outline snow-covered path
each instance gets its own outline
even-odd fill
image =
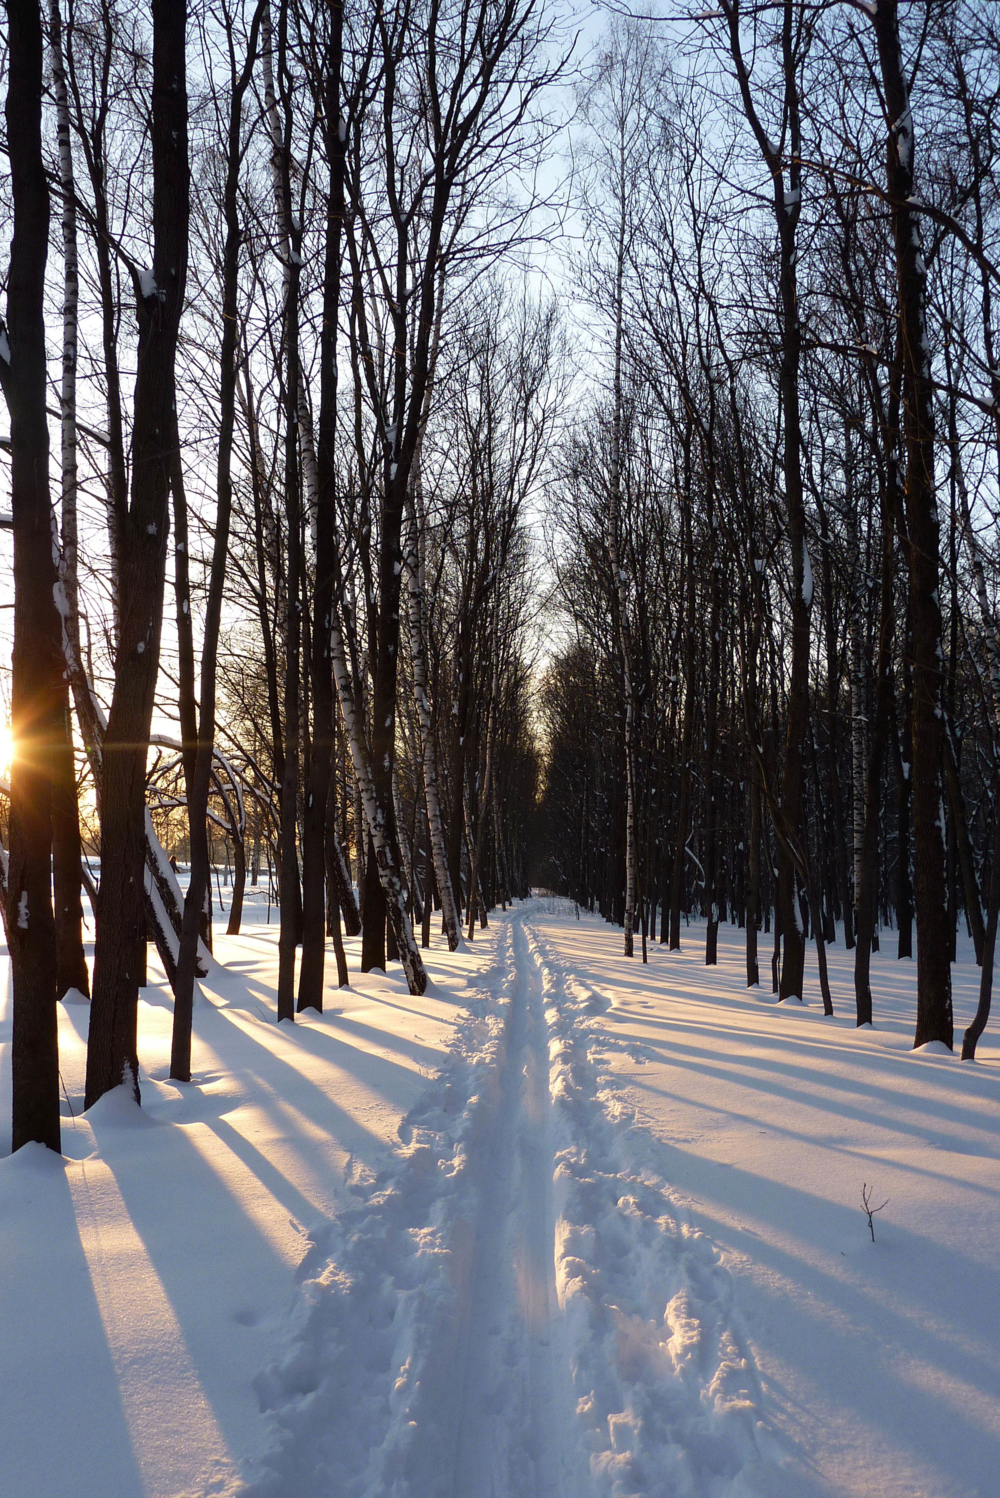
[[[467,1322],[454,1372],[459,1415],[454,1475],[448,1498],[560,1498],[564,1490],[559,1434],[565,1423],[566,1390],[556,1342],[558,1333],[554,1267],[552,1187],[553,1168],[548,1067],[548,1038],[543,1011],[540,972],[531,958],[520,920],[507,929],[514,955],[509,1008],[498,1078],[498,1095],[486,1132],[486,1147],[478,1167],[476,1221]]]
[[[405,1153],[397,1176],[378,1180],[363,1205],[337,1219],[319,1273],[305,1285],[304,1311],[284,1355],[261,1386],[279,1439],[253,1492],[275,1498],[549,1498],[775,1498],[789,1489],[762,1457],[754,1373],[732,1325],[733,1284],[713,1245],[670,1200],[666,1183],[632,1158],[636,1142],[592,1058],[593,1026],[604,1018],[609,1004],[562,967],[529,905],[491,924],[492,963],[481,979],[488,997],[469,1006],[440,1077],[400,1127]]]
[[[532,900],[501,913],[454,955],[435,934],[427,994],[409,997],[399,971],[361,975],[352,939],[350,990],[327,989],[325,1013],[275,1025],[276,927],[250,921],[240,938],[217,937],[219,956],[196,1011],[193,1083],[168,1082],[170,999],[161,981],[140,1003],[141,1111],[122,1090],[81,1116],[87,1006],[59,1006],[65,1156],[32,1147],[0,1161],[0,1498],[579,1498],[996,1498],[1000,1452],[1000,1043],[991,1027],[973,1067],[948,1054],[911,1051],[914,964],[895,962],[890,940],[875,961],[876,1029],[852,1026],[850,952],[830,949],[836,1017],[744,989],[741,932],[721,929],[718,968],[705,968],[699,928],[686,929],[682,953],[651,946],[649,966],[621,958],[621,932],[561,901]],[[9,991],[0,979],[0,1113],[9,1110]],[[975,1005],[976,970],[966,954],[954,970],[957,1025]],[[858,1201],[865,1180],[889,1201],[872,1245]]]

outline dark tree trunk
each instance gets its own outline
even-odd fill
[[[799,374],[802,342],[797,303],[797,228],[801,207],[800,111],[797,73],[805,53],[801,9],[793,0],[783,0],[780,38],[784,118],[783,133],[787,131],[789,187],[785,187],[785,162],[772,143],[757,114],[748,71],[741,51],[739,0],[722,0],[744,110],[771,178],[779,254],[780,346],[779,394],[782,422],[782,461],[787,542],[791,553],[791,616],[790,665],[779,811],[783,827],[778,850],[778,899],[784,947],[778,998],[802,997],[805,943],[797,910],[796,870],[786,842],[804,869],[807,865],[804,809],[802,752],[809,724],[809,654],[812,581],[806,544],[806,523],[801,461],[802,444],[799,393]]]
[[[199,934],[203,931],[206,896],[210,896],[210,860],[206,822],[215,737],[217,656],[232,507],[232,454],[236,399],[237,291],[238,287],[240,224],[237,200],[242,102],[251,77],[260,23],[260,5],[252,20],[247,56],[241,76],[236,80],[231,101],[224,201],[226,236],[223,254],[222,346],[220,356],[220,424],[216,477],[216,521],[202,650],[200,715],[195,722],[193,645],[190,652],[186,691],[182,692],[182,723],[188,803],[191,859],[190,878],[181,925],[175,995],[170,1074],[174,1079],[189,1080],[194,983],[196,978]],[[237,883],[231,905],[229,931],[239,931],[246,871],[245,850],[241,840],[236,839]],[[185,510],[178,451],[175,458],[175,493],[179,521]],[[183,600],[178,615],[179,639],[190,631],[190,600]],[[185,544],[181,573],[186,576],[188,552]]]
[[[13,983],[12,1089],[13,1093],[13,1150],[32,1140],[60,1150],[56,930],[52,901],[50,865],[53,843],[53,795],[58,776],[58,757],[65,740],[62,721],[63,689],[62,621],[56,606],[48,468],[44,303],[44,281],[48,246],[49,196],[41,146],[42,34],[38,0],[10,0],[8,7],[8,88],[6,116],[14,211],[14,225],[0,375],[9,410],[14,557],[14,640],[12,666],[12,762],[6,922]]]
[[[897,0],[876,0],[873,17],[888,121],[887,178],[895,246],[900,327],[903,348],[906,463],[905,499],[909,549],[909,591],[913,665],[913,783],[915,898],[917,934],[917,1016],[914,1045],[937,1040],[952,1048],[953,1022],[947,923],[944,834],[941,824],[943,732],[943,642],[939,592],[939,524],[935,488],[935,416],[926,309],[926,270],[921,250],[920,215],[911,204],[913,192],[914,125],[900,47]]]
[[[337,340],[340,306],[345,168],[347,144],[346,132],[340,131],[343,28],[343,6],[335,0],[330,6],[331,31],[326,65],[324,135],[330,168],[320,352],[320,398],[315,531],[315,571],[311,668],[314,720],[303,824],[303,945],[297,1009],[322,1008],[326,918],[324,880],[329,841],[328,812],[335,732],[334,692],[330,646],[332,610],[339,605],[334,583],[339,570],[336,536],[336,485],[335,452],[338,383]],[[340,920],[337,886],[331,882],[329,892],[339,936]]]
[[[839,767],[839,730],[838,691],[840,679],[834,606],[835,588],[830,552],[830,535],[828,518],[822,502],[818,500],[817,509],[821,532],[820,548],[822,557],[824,582],[823,597],[825,619],[827,691],[827,770],[832,818],[831,840],[838,899],[844,924],[845,948],[849,950],[856,945],[847,867],[846,834],[847,823]],[[854,503],[852,475],[848,468],[847,505]],[[831,933],[828,938],[832,942],[836,937]]]
[[[688,572],[687,603],[687,624],[685,634],[684,717],[680,750],[679,783],[676,824],[669,892],[669,950],[680,950],[680,916],[685,867],[685,852],[688,833],[691,769],[696,691],[696,671],[695,652],[697,600],[690,514],[686,505],[682,512],[682,567],[686,560]]]
[[[706,714],[705,737],[706,822],[705,835],[705,874],[707,915],[705,964],[717,965],[719,910],[717,884],[718,844],[718,796],[716,761],[721,664],[720,629],[720,579],[713,520],[712,499],[710,491],[708,520],[711,550],[708,561],[710,571],[709,650],[709,687],[705,709]]]
[[[326,814],[327,921],[334,948],[337,965],[338,987],[349,987],[349,976],[341,926],[341,907],[338,891],[343,872],[343,861],[337,834],[337,778],[335,774],[330,776]]]
[[[962,880],[966,911],[973,940],[977,964],[982,966],[985,936],[979,881],[976,874],[974,858],[954,742],[953,724],[949,714],[945,731],[944,769],[954,848],[954,855]],[[952,937],[951,958],[955,960],[954,942],[955,932],[955,920],[949,918],[949,929]]]
[[[758,938],[760,903],[760,849],[761,827],[761,799],[756,765],[751,765],[749,776],[749,839],[746,911],[746,981],[748,987],[758,986],[760,981],[758,953]]]
[[[56,746],[52,806],[54,915],[57,959],[57,995],[60,999],[73,989],[89,998],[90,984],[83,943],[82,865],[78,796],[75,771],[68,687],[63,680],[61,695],[60,714],[61,732]]]
[[[283,773],[281,781],[279,850],[281,889],[277,1020],[294,1019],[296,950],[301,937],[302,906],[298,851],[298,803],[301,744],[302,540],[299,395],[301,375],[299,355],[299,299],[302,261],[300,220],[293,214],[291,148],[292,116],[287,51],[288,3],[280,0],[277,74],[284,115],[280,140],[275,141],[280,187],[280,212],[284,263],[283,309],[284,505],[286,556],[286,600],[284,624]],[[269,33],[263,46],[266,54],[271,46]]]
[[[238,935],[241,929],[242,915],[247,873],[245,842],[242,838],[234,838],[234,870],[233,887],[229,919],[227,926],[227,935]]]
[[[998,924],[1000,913],[1000,816],[997,816],[994,829],[991,873],[988,900],[988,913],[984,939],[983,956],[979,996],[976,1015],[964,1034],[961,1056],[963,1060],[974,1060],[977,1043],[984,1030],[990,1015],[994,965]]]
[[[898,466],[892,450],[897,402],[892,400],[890,430],[886,432],[886,476],[882,499],[882,557],[879,630],[876,670],[874,723],[870,741],[865,791],[865,811],[858,887],[855,892],[856,914],[855,990],[857,1025],[871,1024],[873,1015],[870,982],[870,960],[875,940],[879,873],[878,850],[878,820],[882,769],[891,722],[893,683],[891,668],[891,653],[895,622],[893,583],[895,493],[898,488]]]
[[[147,933],[143,893],[145,851],[145,770],[159,656],[169,515],[170,444],[174,433],[174,361],[186,277],[188,212],[187,100],[185,82],[185,8],[166,0],[153,0],[152,160],[154,241],[152,283],[137,288],[139,334],[132,443],[132,490],[120,556],[120,627],[112,702],[103,746],[102,823],[102,872],[97,919],[93,1002],[87,1065],[86,1106],[90,1106],[105,1092],[129,1078],[138,1099],[136,1036],[138,980],[134,954]]]
[[[373,844],[369,835],[364,867],[362,946],[361,971],[366,972],[375,969],[385,969],[386,961],[385,933],[386,923],[386,905]]]

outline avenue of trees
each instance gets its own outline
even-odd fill
[[[435,922],[453,950],[535,879],[622,924],[626,958],[656,939],[678,947],[687,915],[702,914],[711,964],[723,919],[745,927],[748,985],[766,968],[781,999],[802,997],[806,942],[815,942],[827,1008],[825,948],[840,928],[856,956],[857,1022],[872,1020],[870,955],[880,938],[917,957],[917,1042],[953,1042],[949,963],[964,924],[982,964],[981,1009],[963,1050],[970,1057],[989,1010],[1000,893],[1000,645],[996,633],[1000,383],[993,304],[1000,277],[1000,15],[974,0],[722,0],[664,24],[612,14],[595,54],[583,56],[550,0],[214,0],[195,8],[169,0],[6,0],[6,314],[0,329],[14,556],[13,746],[0,891],[13,975],[13,1141],[60,1145],[56,1003],[70,993],[90,999],[86,1106],[125,1081],[139,1097],[136,1021],[150,940],[174,992],[171,1076],[190,1080],[193,997],[210,960],[212,872],[220,846],[234,874],[230,931],[238,931],[245,886],[265,869],[279,899],[278,1019],[322,1005],[328,963],[347,982],[344,934],[359,935],[365,971],[397,960],[416,994]],[[181,891],[166,835],[179,821],[190,883]],[[93,980],[84,959],[84,891],[95,913]],[[539,660],[541,600],[555,647]]]
[[[989,1010],[1000,881],[997,853],[1000,680],[996,623],[1000,390],[994,306],[1000,273],[997,150],[1000,139],[1000,16],[994,6],[948,0],[913,6],[862,0],[828,4],[722,1],[679,32],[619,17],[581,96],[579,170],[587,242],[580,287],[605,329],[608,376],[560,450],[552,491],[552,569],[564,644],[543,680],[540,709],[548,743],[545,881],[623,925],[627,955],[637,935],[678,947],[686,914],[706,919],[706,962],[715,963],[719,920],[745,926],[747,985],[761,982],[761,935],[768,936],[772,986],[782,1000],[802,996],[805,943],[815,941],[824,1006],[831,1012],[824,949],[838,931],[854,950],[857,1023],[872,1021],[870,955],[880,938],[918,961],[916,1043],[954,1041],[949,968],[960,926],[969,929],[982,970],[980,1010],[962,1051],[970,1057]]]
[[[175,995],[171,1075],[189,1079],[193,994],[208,957],[211,844],[223,836],[234,863],[233,930],[248,873],[274,868],[280,902],[279,1018],[322,1004],[326,950],[347,982],[342,935],[363,929],[363,967],[401,960],[412,992],[427,985],[421,950],[438,918],[453,949],[494,904],[525,894],[539,767],[530,725],[532,562],[524,513],[538,484],[562,398],[561,336],[553,308],[507,277],[545,210],[532,181],[551,139],[549,86],[562,65],[552,21],[536,0],[407,0],[393,8],[232,0],[196,9],[165,0],[138,9],[111,0],[10,0],[6,30],[9,265],[0,377],[9,410],[15,590],[9,838],[2,865],[2,907],[14,970],[13,1141],[60,1145],[56,1001],[71,991],[91,999],[86,1105],[125,1080],[138,1092],[136,1018],[149,938],[155,941]],[[177,807],[186,813],[190,884],[183,895],[155,826]],[[92,992],[83,953],[82,889],[89,889],[96,919]],[[99,828],[99,858],[81,857],[81,823]]]

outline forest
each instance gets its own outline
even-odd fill
[[[536,0],[404,0],[385,6],[229,0],[191,11],[165,0],[135,12],[110,0],[10,0],[5,38],[8,267],[0,378],[8,410],[13,636],[2,894],[13,981],[13,1141],[60,1145],[56,1001],[73,991],[90,999],[86,1106],[129,1077],[139,1097],[135,1010],[152,942],[173,990],[172,1078],[190,1078],[192,1005],[211,941],[212,873],[222,859],[235,882],[228,930],[238,932],[245,884],[267,880],[280,922],[277,1018],[321,1008],[327,966],[348,982],[343,937],[362,934],[362,972],[400,962],[411,994],[421,994],[433,924],[455,950],[497,908],[544,886],[624,927],[624,959],[679,946],[686,921],[702,916],[710,966],[724,921],[745,933],[746,982],[801,999],[810,942],[828,1013],[827,945],[852,950],[857,1024],[872,1022],[871,952],[888,943],[917,962],[915,1043],[954,1044],[950,967],[962,928],[982,969],[979,1010],[962,1043],[971,1058],[989,1013],[1000,896],[1000,657],[996,613],[1000,365],[996,344],[1000,18],[991,4],[731,0],[662,20],[612,12],[582,37],[571,14]],[[84,904],[95,919],[92,975],[84,953]]]
[[[0,15],[0,391],[0,962],[0,1498],[991,1498],[1000,1468],[1000,1029],[990,1019],[1000,903],[1000,8],[987,0],[519,0],[7,0]]]

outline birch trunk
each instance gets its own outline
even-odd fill
[[[387,814],[377,795],[369,748],[363,722],[356,708],[352,679],[339,620],[336,614],[332,618],[331,637],[332,664],[356,779],[389,917],[411,994],[421,994],[427,989],[427,977],[406,908],[406,894],[391,839],[387,834]]]
[[[627,627],[627,579],[622,567],[620,543],[621,471],[623,432],[622,352],[623,340],[623,287],[625,255],[628,168],[624,136],[618,140],[617,183],[619,213],[615,276],[612,440],[608,532],[608,548],[612,587],[612,599],[625,703],[626,816],[626,883],[624,921],[624,956],[633,957],[638,889],[635,766],[635,699]]]
[[[59,177],[62,200],[63,287],[61,403],[61,545],[57,548],[61,595],[57,600],[62,618],[65,657],[79,658],[76,381],[79,289],[76,212],[68,98],[63,53],[59,0],[50,0],[49,11],[53,90],[56,104]],[[89,997],[89,976],[83,946],[82,861],[68,673],[63,673],[61,717],[63,727],[57,750],[53,796],[53,878],[57,960],[57,991],[59,997],[74,989]]]
[[[495,667],[491,691],[491,698],[487,733],[486,756],[483,793],[475,841],[470,864],[470,890],[473,894],[470,900],[468,934],[470,942],[474,938],[475,912],[475,895],[477,888],[492,788],[495,758],[494,751],[496,694],[498,688],[497,673]],[[480,893],[483,923],[486,924],[486,898]]]
[[[439,791],[437,757],[433,723],[427,689],[427,672],[424,621],[423,587],[424,569],[417,527],[415,523],[404,563],[407,587],[409,636],[427,812],[435,878],[441,901],[444,928],[450,951],[457,950],[460,938],[458,919],[449,872]]]

